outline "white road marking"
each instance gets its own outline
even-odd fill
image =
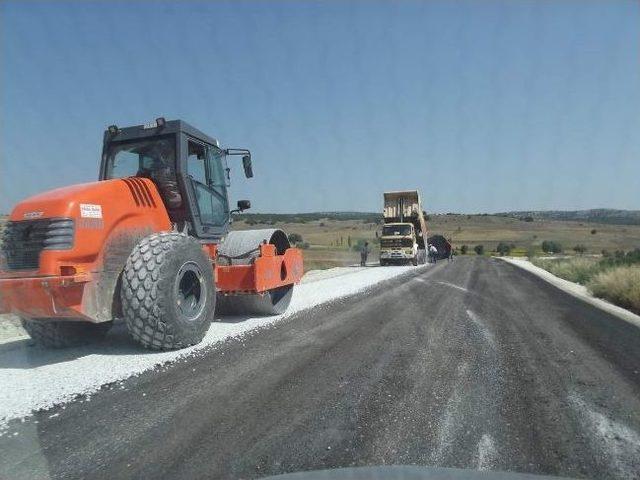
[[[593,435],[590,439],[596,449],[600,450],[610,465],[617,478],[624,479],[633,478],[636,473],[637,463],[633,460],[640,458],[640,434],[629,427],[611,419],[596,410],[594,406],[589,404],[575,392],[568,396],[569,403],[576,411],[587,429],[591,431]]]
[[[465,292],[469,291],[465,288],[448,282],[440,281],[435,281],[435,282],[419,277],[417,277],[413,280],[425,283],[434,283],[438,284],[452,288]]]
[[[448,282],[438,281],[436,283],[453,288],[462,291],[467,292],[469,291],[465,288]]]
[[[497,453],[496,449],[495,444],[492,437],[488,434],[483,434],[478,444],[478,457],[477,470],[488,470],[492,469],[495,465],[495,461],[497,457]]]
[[[480,333],[487,343],[493,348],[495,348],[495,338],[493,334],[487,327],[481,319],[472,311],[467,309],[466,312],[469,317],[480,332]]]

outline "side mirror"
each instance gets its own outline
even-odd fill
[[[242,157],[243,166],[246,178],[251,178],[253,177],[252,164],[251,157],[250,155],[246,155]]]
[[[239,200],[237,203],[237,207],[238,211],[243,212],[241,211],[247,210],[251,208],[251,202],[248,200]]]

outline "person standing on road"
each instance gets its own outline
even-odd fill
[[[368,242],[365,242],[361,250],[361,266],[366,266],[366,263],[369,251],[369,246]]]
[[[448,240],[445,247],[447,250],[448,248],[448,253],[447,258],[448,262],[452,262],[453,260],[453,248],[450,242]]]
[[[437,263],[437,255],[438,251],[436,247],[432,244],[429,247],[429,251],[432,258],[432,263]]]

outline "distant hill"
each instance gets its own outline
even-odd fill
[[[640,210],[591,209],[589,210],[563,211],[552,210],[546,211],[520,211],[499,213],[495,215],[513,217],[522,219],[553,220],[578,221],[609,224],[630,225],[640,225]]]
[[[474,214],[472,215],[511,217],[529,221],[540,220],[574,221],[626,225],[640,225],[640,210],[591,209],[589,210],[563,211],[558,210],[540,211],[516,211],[491,214]],[[381,222],[381,213],[373,212],[311,212],[309,213],[275,214],[265,213],[244,213],[236,217],[252,222],[265,223],[281,222],[292,223],[301,223],[325,219],[334,220],[355,220],[376,223]],[[454,213],[448,213],[445,215],[462,215]],[[444,214],[434,214],[439,216]]]

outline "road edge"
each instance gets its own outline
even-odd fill
[[[628,310],[592,295],[585,286],[560,278],[545,270],[532,264],[529,260],[525,260],[520,258],[500,257],[494,257],[518,267],[533,274],[562,291],[591,305],[601,310],[640,328],[640,316]]]

